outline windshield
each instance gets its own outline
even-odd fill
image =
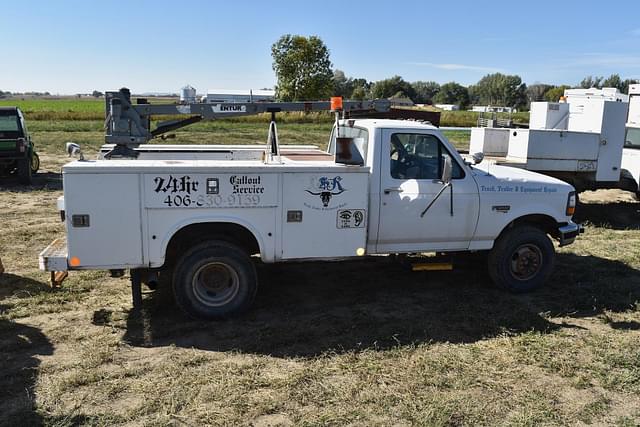
[[[334,127],[331,134],[331,138],[329,143],[328,152],[331,154],[335,154],[336,129],[339,137],[346,137],[354,139],[354,143],[366,163],[368,140],[368,131],[362,128],[346,126],[341,124],[338,128]]]
[[[17,138],[22,136],[21,131],[19,118],[14,111],[0,111],[0,139],[4,139]]]
[[[624,147],[629,148],[640,149],[640,128],[627,128],[626,133],[625,142]]]

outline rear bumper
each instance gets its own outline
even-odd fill
[[[561,247],[573,243],[578,235],[584,232],[584,229],[582,225],[571,222],[571,223],[558,227],[559,243]]]
[[[68,253],[66,239],[60,238],[55,240],[42,251],[39,255],[39,266],[41,270],[52,272],[60,272],[68,270],[68,261],[67,263]]]

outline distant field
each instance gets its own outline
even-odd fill
[[[63,153],[65,142],[75,142],[80,144],[86,149],[97,151],[104,142],[104,133],[102,121],[34,121],[29,124],[38,153],[57,154]],[[264,123],[215,121],[195,124],[175,133],[176,137],[165,141],[155,139],[153,143],[184,144],[266,144],[268,126]],[[283,123],[278,128],[281,144],[309,144],[318,146],[324,150],[327,145],[331,128],[331,123]],[[467,150],[470,132],[466,131],[444,131],[443,133],[458,150]]]
[[[17,99],[0,100],[0,106],[19,106],[25,113],[28,120],[40,121],[77,120],[81,121],[90,120],[104,120],[104,99],[71,98],[53,99]],[[451,126],[470,127],[476,125],[479,113],[468,111],[442,111],[441,126]],[[315,123],[331,123],[334,117],[328,113],[282,113],[279,121],[286,122]],[[230,119],[234,122],[268,122],[269,115],[259,115]],[[529,117],[529,112],[522,112],[511,115],[514,121],[521,123],[528,123]],[[166,99],[156,99],[148,98],[150,102],[166,102]],[[508,114],[499,114],[499,117],[508,117]]]

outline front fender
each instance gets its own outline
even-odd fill
[[[494,241],[502,232],[507,227],[513,222],[524,217],[534,215],[547,217],[555,223],[570,222],[571,218],[558,208],[554,206],[559,203],[551,204],[533,200],[524,200],[519,203],[513,203],[509,204],[505,203],[485,205],[481,205],[480,215],[477,229],[474,238],[475,241]],[[566,202],[562,206],[566,209]],[[505,210],[508,205],[509,209]]]

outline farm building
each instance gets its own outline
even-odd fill
[[[435,104],[435,107],[445,111],[458,111],[459,109],[459,105],[453,104]]]
[[[473,106],[471,111],[478,112],[487,112],[508,113],[516,113],[517,109],[513,107],[495,106]]]

